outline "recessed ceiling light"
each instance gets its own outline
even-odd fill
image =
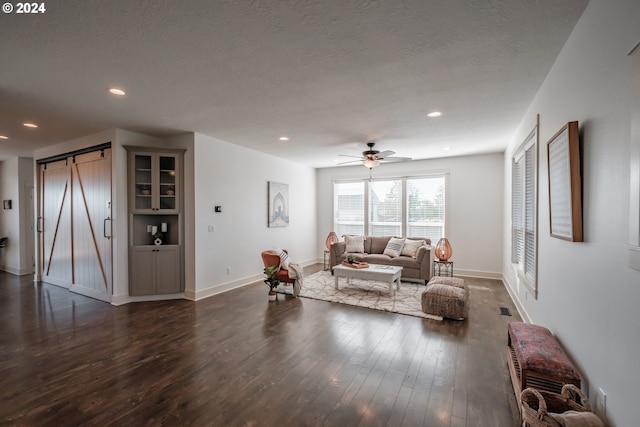
[[[109,88],[109,92],[115,95],[122,96],[123,96],[126,94],[124,90],[117,88]]]
[[[442,114],[442,112],[438,111],[434,111],[427,114],[427,116],[431,118],[438,117],[440,117]]]
[[[278,139],[281,141],[289,141],[290,139],[291,138],[284,136],[282,136]]]
[[[4,135],[0,135],[0,139],[6,140],[9,139],[8,137]]]
[[[450,147],[446,146],[448,147],[443,147],[443,150],[447,151],[452,149],[452,147]]]
[[[26,122],[28,123],[23,123],[23,126],[30,128],[38,128],[38,125],[37,125],[33,123],[30,123]]]

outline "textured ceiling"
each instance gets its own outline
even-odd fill
[[[316,167],[333,166],[338,154],[360,154],[368,140],[379,140],[376,148],[416,159],[501,151],[509,141],[525,111],[587,4],[587,0],[378,0],[240,0],[186,1],[78,0],[46,3],[46,13],[36,15],[0,14],[0,134],[11,138],[0,142],[0,159],[15,155],[30,156],[34,149],[115,127],[162,137],[193,131]],[[115,97],[105,91],[110,85],[125,88],[127,97]],[[428,119],[425,114],[436,109],[444,113],[439,119]],[[39,129],[26,129],[21,124],[27,120],[39,123]],[[287,143],[277,140],[282,134],[292,138]]]

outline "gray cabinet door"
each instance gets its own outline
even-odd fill
[[[161,245],[159,246],[135,246],[131,248],[131,266],[130,295],[135,296],[178,293],[182,291],[181,287],[180,272],[180,245]]]
[[[155,284],[156,280],[155,256],[154,247],[148,246],[133,246],[130,253],[131,258],[130,273],[130,296],[152,295],[156,293],[156,288]]]
[[[156,293],[161,294],[177,293],[181,292],[179,246],[175,245],[169,245],[165,246],[158,246],[155,253],[156,269]]]

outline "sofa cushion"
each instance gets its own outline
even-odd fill
[[[399,257],[405,242],[405,239],[392,237],[389,240],[382,254],[392,257]]]
[[[405,239],[404,245],[401,252],[401,255],[411,257],[415,259],[418,248],[426,244],[425,240],[417,240]]]
[[[344,237],[346,245],[345,250],[346,253],[364,253],[364,236],[359,236],[345,235]]]
[[[273,248],[270,252],[280,257],[280,268],[286,270],[288,270],[290,262],[288,253],[281,249],[277,248]]]
[[[366,238],[369,242],[369,248],[368,253],[373,254],[383,254],[387,244],[391,238],[391,236],[370,236]]]
[[[388,264],[395,266],[400,266],[406,269],[420,269],[422,264],[415,259],[410,257],[402,256],[398,256],[400,257],[391,258]]]
[[[391,265],[392,258],[386,255],[382,254],[367,254],[361,258],[369,264],[374,264]]]

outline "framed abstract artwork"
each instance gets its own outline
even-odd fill
[[[268,184],[268,227],[285,227],[289,225],[289,188],[288,184],[277,183],[269,181]]]

